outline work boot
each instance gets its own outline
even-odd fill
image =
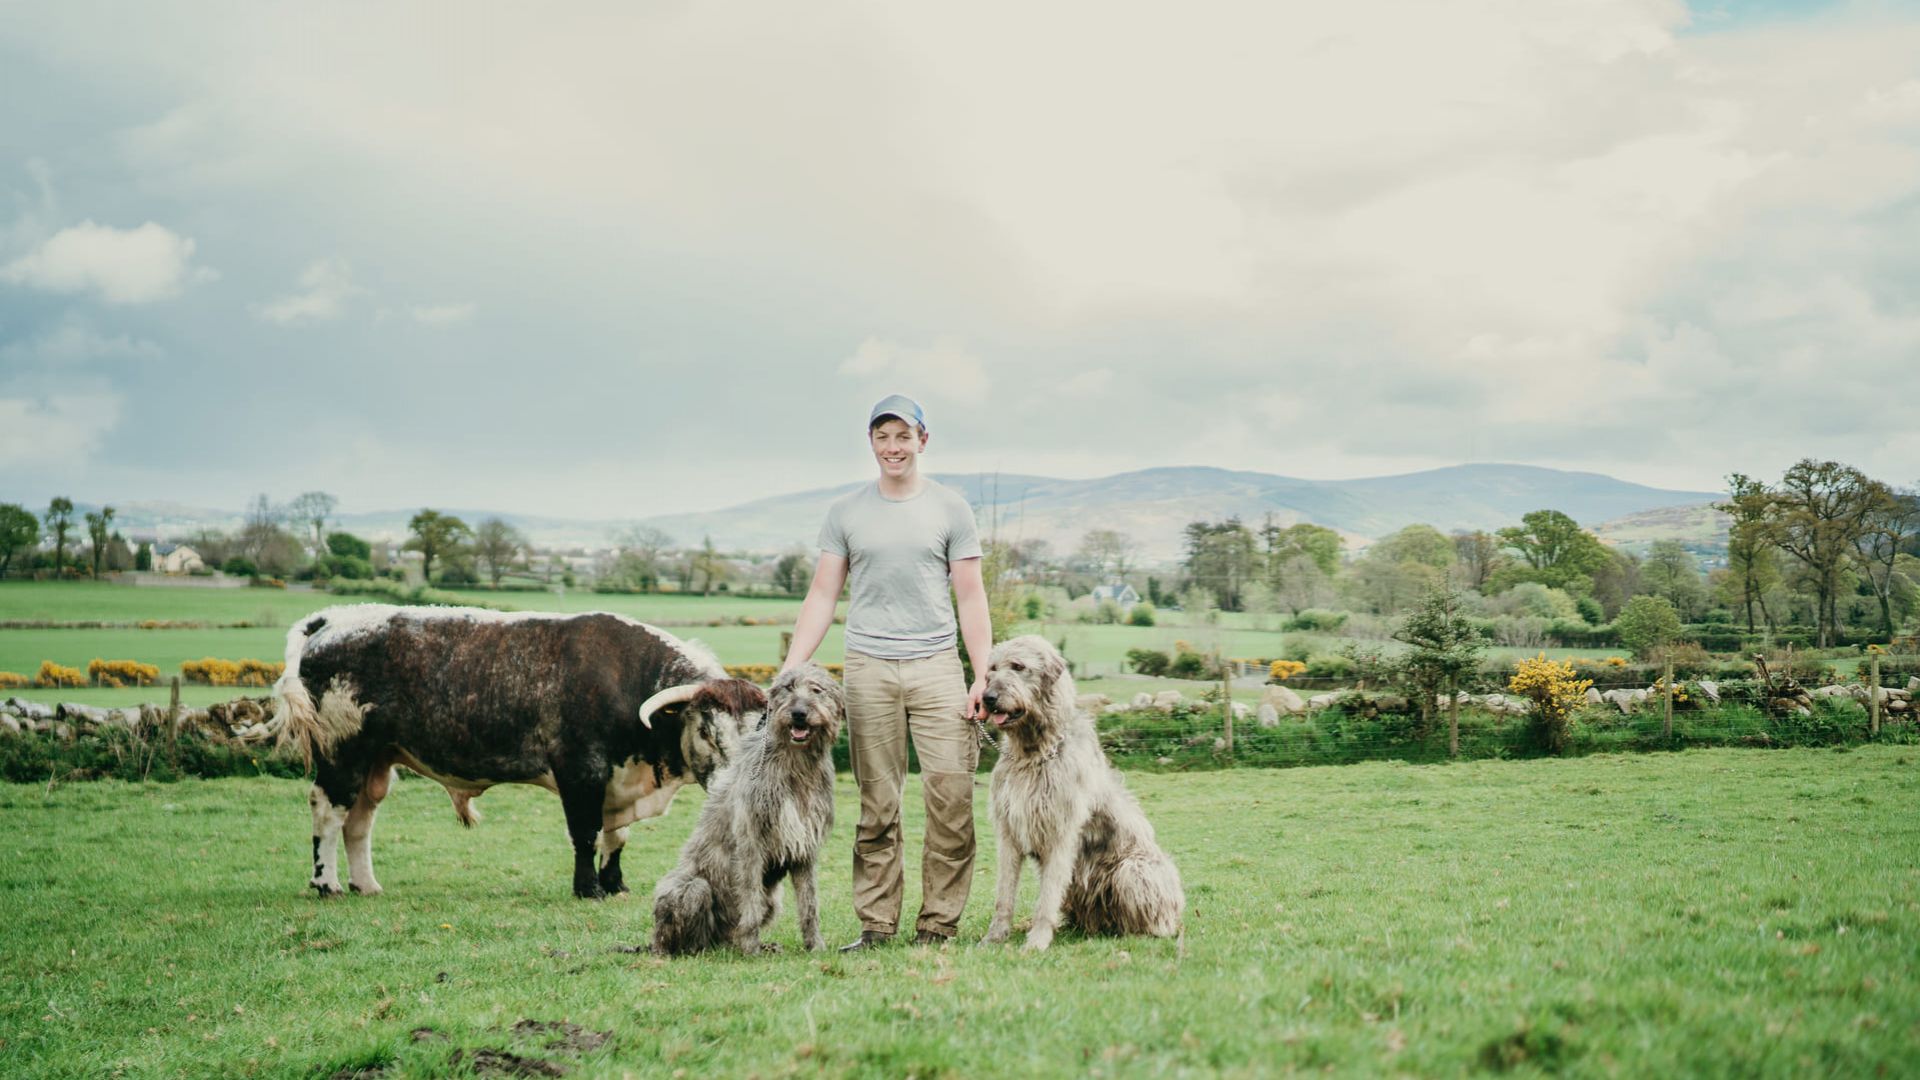
[[[891,941],[894,935],[890,933],[886,933],[870,930],[862,930],[859,939],[839,948],[838,952],[847,953],[870,949],[885,945]]]
[[[913,944],[917,946],[932,946],[937,947],[944,946],[951,938],[929,930],[922,929],[916,935]]]

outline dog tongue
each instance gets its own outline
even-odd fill
[[[1004,713],[994,713],[990,718],[996,727],[1004,727],[1011,719],[1010,714]]]

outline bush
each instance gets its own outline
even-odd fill
[[[76,688],[86,685],[85,675],[77,669],[62,666],[46,659],[41,665],[32,685],[39,688]]]
[[[1155,625],[1157,613],[1156,608],[1150,602],[1142,601],[1134,605],[1129,612],[1127,621],[1130,625],[1138,627],[1151,627]]]
[[[128,685],[139,686],[153,686],[157,681],[160,672],[156,666],[129,660],[115,660],[111,661],[95,658],[89,663],[87,671],[92,685],[117,688]]]
[[[264,687],[272,685],[284,671],[284,663],[245,659],[234,661],[209,657],[184,662],[181,667],[182,676],[188,682],[216,686],[247,686]]]
[[[1663,597],[1649,596],[1637,596],[1632,598],[1622,610],[1614,624],[1621,644],[1643,658],[1650,656],[1654,650],[1677,639],[1683,629],[1673,605]]]
[[[1171,659],[1166,652],[1152,649],[1129,649],[1126,654],[1128,666],[1136,673],[1153,677],[1161,677],[1166,675],[1171,664]]]
[[[1023,601],[1023,609],[1026,619],[1030,621],[1038,621],[1044,613],[1044,603],[1038,594],[1028,594]]]
[[[1185,679],[1201,679],[1210,677],[1210,661],[1200,654],[1183,648],[1176,653],[1166,673],[1169,677]]]
[[[1598,627],[1606,621],[1603,607],[1597,600],[1588,596],[1581,596],[1576,598],[1576,609],[1581,618],[1589,624]]]
[[[1332,679],[1352,677],[1359,667],[1353,658],[1344,655],[1323,653],[1310,656],[1306,659],[1304,669],[1306,677],[1317,679]]]
[[[764,685],[772,682],[779,672],[779,665],[769,664],[747,664],[743,665],[725,665],[724,670],[729,677],[743,679]],[[841,678],[843,674],[843,664],[822,664],[823,668],[836,678]]]
[[[1100,601],[1093,614],[1093,621],[1101,625],[1117,625],[1123,620],[1123,611],[1117,602],[1109,599]]]
[[[1337,631],[1345,625],[1349,617],[1347,612],[1338,612],[1322,609],[1306,609],[1287,620],[1283,626],[1283,630],[1308,631],[1330,633]]]
[[[1561,754],[1567,747],[1571,713],[1583,703],[1586,690],[1593,685],[1593,679],[1579,679],[1571,662],[1547,660],[1543,654],[1531,659],[1521,659],[1509,681],[1509,690],[1529,699],[1534,705],[1530,718],[1533,735],[1542,749],[1551,754]]]
[[[6,671],[0,671],[0,689],[8,689],[23,688],[29,686],[33,681],[26,676],[18,673]]]
[[[226,560],[220,567],[222,572],[231,576],[257,577],[260,573],[256,564],[243,556],[235,555]]]
[[[1307,665],[1302,662],[1284,659],[1275,659],[1269,666],[1269,682],[1276,683],[1283,682],[1287,679],[1303,674],[1307,669]]]

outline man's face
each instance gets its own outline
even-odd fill
[[[912,475],[917,467],[917,457],[924,450],[927,439],[926,434],[904,420],[890,418],[870,430],[870,444],[883,476],[892,479],[901,479]]]

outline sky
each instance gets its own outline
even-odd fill
[[[1773,479],[1802,456],[1840,459],[1896,484],[1920,481],[1920,4],[1567,0],[980,4],[39,4],[0,0],[0,502],[172,500],[216,508],[324,489],[349,513],[434,505],[605,519],[704,509],[871,476],[863,428],[870,403],[896,390],[921,399],[932,431],[927,469],[1090,477],[1158,465],[1210,465],[1329,480],[1488,461],[1596,471],[1659,486],[1714,491],[1733,470]]]

